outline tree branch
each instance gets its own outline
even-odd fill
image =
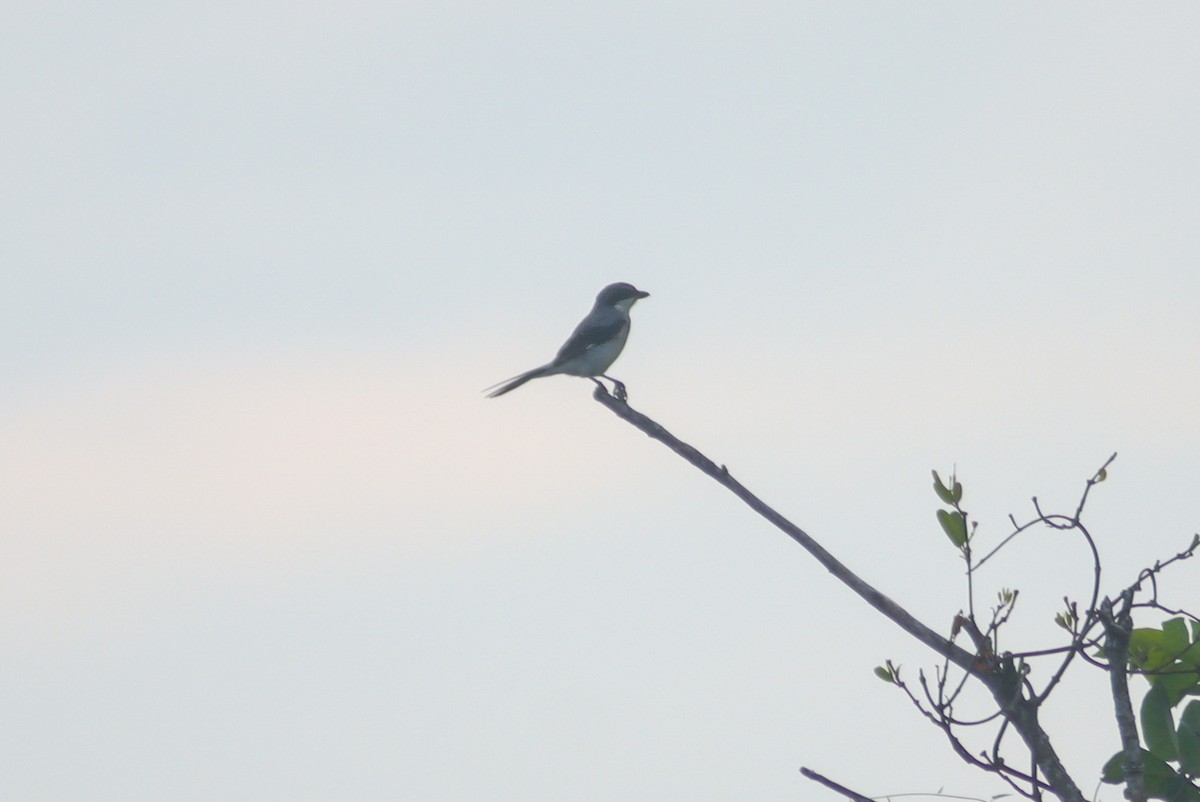
[[[801,767],[800,772],[805,777],[829,788],[855,802],[875,802],[870,798],[859,794],[805,767]]]
[[[1126,785],[1126,798],[1131,802],[1147,802],[1143,764],[1136,721],[1128,687],[1127,662],[1132,630],[1132,621],[1128,611],[1131,600],[1131,591],[1126,591],[1119,599],[1122,603],[1121,612],[1115,612],[1111,601],[1106,597],[1100,604],[1100,617],[1105,629],[1104,651],[1107,661],[1118,729],[1122,745],[1124,774]]]
[[[1064,767],[1038,720],[1036,702],[1025,698],[1021,689],[1021,677],[1011,660],[983,661],[934,631],[852,572],[806,533],[760,499],[732,477],[724,465],[719,466],[692,446],[681,441],[656,422],[599,388],[593,392],[594,399],[648,436],[659,441],[733,493],[748,506],[798,543],[838,579],[886,617],[922,643],[976,677],[988,688],[999,706],[1021,736],[1039,768],[1058,796],[1067,802],[1084,802],[1083,795]]]

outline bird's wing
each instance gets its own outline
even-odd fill
[[[629,324],[628,318],[613,310],[595,310],[584,318],[558,352],[553,364],[560,364],[582,355],[592,348],[618,337]]]

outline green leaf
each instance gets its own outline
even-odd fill
[[[1141,708],[1141,720],[1144,740],[1147,747],[1152,754],[1165,761],[1173,761],[1179,757],[1175,728],[1168,694],[1163,684],[1155,683],[1143,700]]]
[[[1115,784],[1120,782],[1124,779],[1123,758],[1123,752],[1118,752],[1111,757],[1104,765],[1102,769],[1101,781],[1108,784]]]
[[[1200,790],[1166,763],[1145,750],[1141,750],[1144,772],[1145,787],[1148,797],[1166,800],[1170,802],[1200,802]],[[1111,785],[1125,781],[1124,756],[1123,752],[1118,752],[1104,766],[1102,772],[1102,781]]]
[[[944,484],[937,471],[933,469],[932,473],[934,481],[933,487],[940,500],[947,504],[954,504],[956,500],[953,495],[953,491]]]
[[[893,672],[884,666],[876,666],[874,669],[874,674],[880,679],[889,683],[895,683],[895,677]]]
[[[1131,663],[1134,667],[1148,671],[1154,671],[1161,668],[1171,662],[1172,658],[1163,647],[1164,637],[1162,630],[1151,628],[1137,628],[1132,631],[1129,650]]]
[[[1164,668],[1162,673],[1148,677],[1152,685],[1160,687],[1164,690],[1171,706],[1178,705],[1186,695],[1200,693],[1200,676],[1194,671],[1179,663],[1175,663]]]
[[[1162,648],[1174,658],[1178,657],[1188,648],[1190,640],[1187,627],[1183,618],[1174,618],[1162,623],[1163,637]]]
[[[1156,766],[1153,772],[1147,764],[1145,779],[1145,786],[1148,798],[1166,800],[1166,802],[1200,802],[1200,789],[1177,772],[1170,765],[1163,763]]]
[[[1179,657],[1179,662],[1194,669],[1200,669],[1200,637],[1197,637],[1194,641]]]
[[[1180,718],[1181,726],[1185,725],[1195,732],[1200,733],[1200,701],[1192,700],[1185,708]]]
[[[937,519],[943,530],[954,545],[960,549],[967,543],[967,530],[965,518],[959,511],[949,512],[945,510],[937,510]]]
[[[1192,700],[1184,709],[1181,715],[1177,733],[1177,739],[1179,750],[1179,760],[1182,770],[1194,775],[1200,774],[1200,701]]]

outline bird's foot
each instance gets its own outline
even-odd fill
[[[589,377],[598,387],[603,392],[610,395],[620,402],[627,402],[627,394],[625,386],[622,382],[604,374],[600,375],[613,383],[613,389],[611,393],[605,385],[595,376]]]

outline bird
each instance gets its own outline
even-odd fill
[[[630,331],[630,309],[639,300],[650,295],[628,283],[618,282],[607,286],[599,292],[591,311],[578,325],[551,362],[503,381],[484,390],[492,390],[486,397],[494,398],[508,393],[533,379],[559,374],[589,378],[607,393],[607,388],[597,377],[606,378],[613,382],[615,398],[623,401],[628,397],[624,384],[605,373],[621,353]]]

